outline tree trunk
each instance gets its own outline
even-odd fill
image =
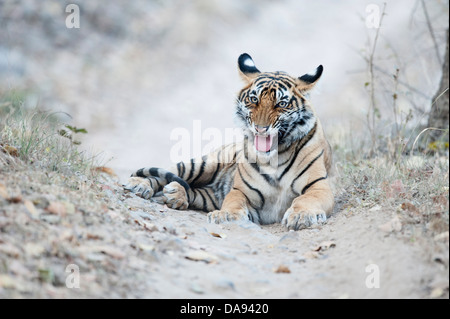
[[[428,127],[443,129],[448,131],[446,132],[439,130],[431,130],[431,136],[432,142],[442,138],[448,142],[449,116],[449,47],[449,32],[447,29],[447,37],[445,58],[442,69],[442,76],[439,88],[433,98],[432,102],[431,111],[429,115],[428,122]],[[443,95],[442,93],[446,90],[447,90]]]

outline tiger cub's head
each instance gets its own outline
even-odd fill
[[[313,88],[323,71],[322,64],[318,67],[313,74],[306,74],[298,78],[290,76],[284,72],[261,72],[257,69],[253,60],[248,54],[244,53],[238,58],[238,66],[240,74],[247,85],[240,91],[237,101],[236,115],[244,130],[244,134],[252,141],[257,151],[266,154],[270,154],[280,145],[288,146],[304,137],[314,126],[316,121],[314,112],[305,97],[309,90]]]

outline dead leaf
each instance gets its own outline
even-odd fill
[[[22,202],[22,197],[21,195],[17,195],[15,196],[9,197],[7,200],[11,203],[17,204],[18,203]]]
[[[2,198],[7,199],[9,198],[9,196],[6,186],[4,184],[0,183],[0,197],[4,197]]]
[[[14,157],[18,157],[19,155],[18,149],[14,147],[7,144],[3,146],[3,152],[10,155]]]
[[[123,252],[123,251],[115,247],[104,245],[106,246],[97,246],[95,249],[95,250],[110,256],[111,257],[112,257],[119,260],[125,258],[126,255]]]
[[[66,210],[66,205],[65,205],[61,202],[50,202],[49,206],[45,209],[50,213],[56,215],[65,216],[67,211]]]
[[[228,236],[225,234],[221,234],[213,232],[210,232],[210,234],[214,237],[221,238],[225,238]]]
[[[89,233],[90,232],[86,233],[86,238],[89,240],[99,240],[103,239],[103,237],[97,234]]]
[[[336,246],[336,245],[334,241],[324,241],[321,243],[316,247],[312,250],[319,252],[317,251],[323,251],[327,250]]]
[[[94,171],[102,173],[105,173],[113,177],[117,177],[117,175],[114,171],[114,170],[108,167],[96,167],[95,166]]]
[[[413,204],[408,202],[403,202],[401,206],[402,210],[411,212],[416,214],[420,214],[420,212],[418,208],[414,205]]]
[[[195,261],[202,261],[208,263],[217,263],[218,261],[218,257],[214,255],[201,250],[197,250],[195,251],[191,251],[186,254],[185,257],[187,259]]]
[[[290,269],[286,266],[284,265],[280,265],[278,268],[274,269],[274,272],[277,273],[291,273]]]

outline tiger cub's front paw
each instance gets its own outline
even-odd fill
[[[247,212],[243,210],[232,212],[233,211],[221,210],[216,210],[209,213],[208,212],[207,218],[209,223],[216,223],[216,224],[233,221],[245,220],[249,220]]]
[[[282,223],[287,226],[288,230],[298,230],[310,227],[317,225],[323,224],[327,219],[325,211],[321,210],[304,210],[296,211],[291,206],[286,212],[282,220]]]
[[[176,182],[172,182],[168,184],[163,188],[163,196],[165,200],[165,204],[170,208],[184,210],[188,208],[189,204],[187,196],[186,191],[183,186]]]
[[[153,196],[154,192],[151,186],[150,182],[147,178],[137,177],[130,177],[126,185],[124,185],[124,189],[128,190],[145,199],[149,199]]]

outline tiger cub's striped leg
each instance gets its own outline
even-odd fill
[[[245,195],[238,188],[233,188],[226,196],[220,210],[216,210],[209,213],[207,217],[210,223],[220,223],[230,221],[249,220],[249,214],[247,204],[247,199]]]
[[[169,207],[177,209],[186,209],[188,206],[188,197],[185,190],[189,189],[189,185],[183,180],[171,172],[160,168],[144,168],[134,172],[126,185],[125,184],[125,189],[129,190],[146,199],[153,197],[157,202],[167,204]]]
[[[302,195],[294,199],[290,208],[286,212],[281,222],[286,225],[288,229],[297,230],[310,227],[319,224],[323,224],[327,219],[331,213],[334,203],[334,199],[328,180],[324,177],[313,181],[313,183],[304,193],[302,190]]]

